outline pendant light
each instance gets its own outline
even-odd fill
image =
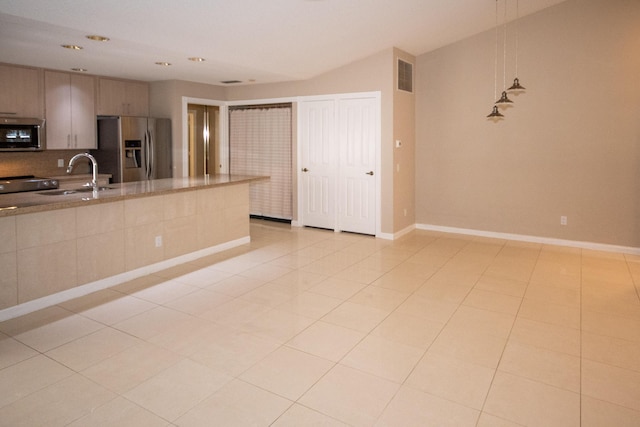
[[[506,50],[507,28],[507,0],[504,0],[504,11],[503,34],[503,90],[500,99],[497,100],[495,104],[498,107],[503,109],[513,107],[513,102],[508,98],[506,84]]]
[[[494,100],[497,95],[497,70],[498,62],[497,58],[498,52],[498,0],[496,0],[496,10],[495,14],[496,18],[495,34],[495,38],[494,73]],[[500,121],[504,119],[504,115],[499,111],[496,105],[494,105],[491,113],[487,117],[490,121],[496,122]]]
[[[496,122],[504,119],[504,115],[499,111],[497,106],[494,105],[492,111],[487,117],[490,120]]]
[[[519,0],[516,0],[516,9],[515,32],[515,76],[514,81],[512,86],[507,89],[508,93],[516,96],[522,93],[524,93],[526,88],[521,85],[518,76],[518,62],[519,40],[518,24],[519,18]]]

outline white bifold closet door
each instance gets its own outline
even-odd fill
[[[263,217],[292,220],[292,147],[291,104],[284,106],[259,106],[229,108],[229,133],[230,173],[238,175],[251,175],[270,176],[269,181],[254,183],[250,185],[250,214]]]
[[[377,179],[375,175],[377,168],[377,144],[379,137],[379,97],[341,97],[334,99],[304,101],[300,103],[300,148],[301,152],[300,177],[301,221],[302,225],[376,235]]]

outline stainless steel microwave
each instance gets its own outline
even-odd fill
[[[39,151],[45,148],[45,119],[29,118],[0,117],[0,151]]]

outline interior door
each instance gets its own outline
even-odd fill
[[[300,103],[300,176],[301,225],[376,235],[377,215],[377,147],[379,139],[379,97],[357,97],[343,96],[335,99],[312,101],[304,101]]]
[[[376,225],[376,148],[378,121],[377,104],[376,98],[357,98],[355,99],[339,99],[338,104],[338,143],[339,147],[338,214],[338,228],[343,231],[347,231],[375,235]]]
[[[217,173],[215,158],[216,147],[215,144],[215,126],[218,108],[204,105],[188,104],[188,119],[189,159],[189,176],[200,176]]]
[[[335,102],[331,100],[320,100],[318,101],[303,101],[300,106],[300,131],[301,162],[299,166],[301,170],[300,181],[302,188],[302,211],[303,225],[308,226],[331,229],[336,229],[337,179],[338,166],[335,122]]]

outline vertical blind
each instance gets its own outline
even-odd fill
[[[230,107],[229,112],[229,140],[230,174],[240,174],[269,176],[271,180],[252,184],[250,190],[250,214],[258,216],[279,219],[292,220],[292,136],[291,121],[292,111],[291,104],[279,104],[247,107]]]

